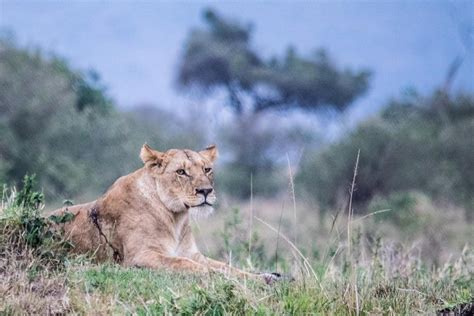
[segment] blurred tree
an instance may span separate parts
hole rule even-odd
[[[290,109],[301,108],[307,110],[316,110],[322,107],[333,108],[339,110],[344,109],[367,90],[368,86],[369,72],[365,70],[357,72],[349,69],[340,70],[332,61],[324,50],[320,50],[308,58],[298,55],[295,49],[290,47],[283,58],[274,57],[266,61],[253,47],[250,42],[252,30],[250,25],[246,26],[224,19],[211,9],[204,11],[205,29],[198,29],[191,32],[185,44],[185,50],[179,69],[178,83],[185,88],[196,87],[207,94],[219,88],[223,89],[227,92],[228,103],[236,113],[240,114],[244,111],[245,101],[249,101],[250,111],[257,112],[273,109]]]
[[[101,81],[100,75],[94,70],[90,70],[84,73],[72,70],[67,61],[56,56],[52,61],[52,67],[66,77],[70,83],[70,86],[76,95],[75,105],[78,111],[82,111],[87,108],[93,108],[97,109],[99,113],[105,113],[113,108],[113,100],[108,96],[106,87]]]
[[[0,136],[1,134],[0,141],[0,185],[6,182],[8,174],[12,166],[11,162],[9,161],[8,156],[12,156],[14,148],[11,148],[12,142],[12,135],[10,131],[6,125],[0,117]]]
[[[210,95],[217,91],[226,91],[227,103],[237,116],[237,123],[223,129],[223,140],[232,157],[223,174],[228,174],[222,182],[230,193],[245,198],[250,192],[250,177],[254,182],[254,193],[275,193],[279,188],[274,181],[281,181],[275,177],[277,155],[285,156],[286,140],[292,138],[284,133],[294,134],[295,129],[276,128],[275,124],[263,127],[262,113],[297,109],[305,111],[317,111],[323,109],[343,110],[367,90],[370,74],[367,70],[357,71],[337,67],[323,49],[308,57],[300,56],[293,47],[289,47],[283,57],[274,57],[267,60],[252,47],[251,38],[253,29],[251,25],[245,25],[226,19],[209,9],[204,12],[205,28],[192,30],[185,44],[183,56],[178,71],[178,82],[181,88],[190,91],[197,91],[205,95]]]
[[[449,96],[437,90],[431,97],[423,98],[416,95],[400,100],[393,100],[379,116],[363,122],[350,134],[321,152],[306,156],[303,168],[305,172],[298,175],[297,181],[326,208],[335,206],[346,193],[349,187],[357,150],[361,149],[361,155],[357,183],[357,190],[353,198],[359,206],[364,206],[375,196],[389,196],[392,192],[421,191],[438,201],[453,203],[465,207],[467,219],[472,219],[474,207],[474,171],[472,164],[474,157],[474,98],[468,95]]]
[[[73,74],[72,78],[72,86],[77,96],[76,107],[80,112],[88,107],[96,107],[103,112],[108,111],[112,108],[112,102],[107,95],[105,86],[101,83],[99,74],[92,70],[81,76],[82,75]]]
[[[118,112],[98,76],[92,72],[84,73],[73,70],[66,62],[56,57],[47,57],[38,52],[33,52],[18,48],[12,41],[0,41],[0,183],[19,183],[26,173],[36,174],[48,197],[54,199],[70,198],[81,194],[94,193],[105,189],[117,178],[141,166],[138,156],[139,149],[144,142],[148,142],[154,146],[165,149],[169,146],[179,146],[186,139],[198,140],[198,136],[182,126],[190,126],[182,122],[180,129],[170,129],[171,136],[165,130],[176,121],[173,117],[161,115],[159,110],[150,108],[144,110],[140,108],[126,113]]]

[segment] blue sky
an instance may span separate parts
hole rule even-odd
[[[203,8],[212,7],[222,14],[246,22],[252,22],[255,27],[253,45],[266,56],[283,53],[286,47],[291,44],[301,53],[308,54],[320,47],[326,48],[335,61],[341,65],[356,68],[366,67],[374,71],[370,92],[356,103],[352,114],[358,116],[375,111],[390,97],[397,96],[411,86],[426,94],[443,81],[449,62],[466,50],[458,30],[472,28],[466,42],[471,45],[454,85],[455,90],[463,89],[474,92],[473,20],[474,1],[368,1],[294,2],[244,1],[209,3],[196,1],[178,2],[126,1],[0,1],[0,28],[14,32],[17,42],[22,46],[39,47],[48,52],[53,52],[68,59],[73,66],[81,69],[94,68],[100,73],[111,94],[120,105],[128,107],[143,102],[149,102],[166,107],[174,107],[185,101],[173,85],[183,43],[190,29],[202,25],[201,15]]]

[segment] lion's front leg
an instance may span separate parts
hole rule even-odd
[[[200,253],[193,255],[193,259],[215,271],[228,274],[233,275],[237,277],[246,278],[257,280],[263,280],[265,283],[270,284],[281,279],[283,277],[278,273],[253,273],[244,271],[237,268],[232,267],[225,263],[206,257]]]
[[[203,265],[208,267],[213,270],[218,272],[233,275],[239,277],[254,278],[258,278],[258,275],[253,273],[248,272],[232,267],[226,263],[222,262],[209,258],[205,256],[200,253],[196,253],[191,257],[196,261]]]
[[[153,250],[145,250],[138,253],[134,256],[128,259],[125,263],[130,266],[142,267],[154,269],[161,269],[170,270],[176,272],[183,272],[208,273],[210,269],[204,265],[191,259],[183,257],[179,257],[167,256]]]

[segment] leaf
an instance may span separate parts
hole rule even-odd
[[[69,212],[66,210],[63,214],[59,215],[53,215],[49,216],[49,219],[55,223],[58,224],[63,224],[69,222],[73,220],[75,216],[73,213]]]
[[[72,200],[66,199],[63,201],[63,205],[67,206],[71,206],[74,205],[74,201]]]

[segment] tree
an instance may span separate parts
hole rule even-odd
[[[301,56],[291,46],[282,58],[274,57],[266,61],[252,46],[251,37],[253,28],[223,18],[212,10],[205,10],[204,15],[206,28],[193,30],[187,40],[183,57],[179,68],[178,83],[185,88],[195,87],[207,94],[217,89],[225,89],[228,99],[228,104],[236,113],[241,114],[245,107],[245,100],[249,100],[250,112],[259,112],[275,109],[293,109],[316,110],[324,107],[343,110],[367,90],[370,73],[366,70],[358,71],[338,68],[323,49],[308,57]]]
[[[121,113],[115,109],[112,102],[98,76],[81,72],[73,69],[64,61],[55,57],[46,56],[38,51],[34,52],[17,47],[13,42],[0,40],[0,185],[4,183],[19,183],[25,174],[36,174],[47,196],[52,199],[69,198],[82,194],[93,193],[103,190],[119,177],[140,166],[138,155],[140,146],[147,141],[159,147],[164,143],[165,133],[156,126],[158,119],[153,124],[134,117],[133,113]],[[171,125],[172,120],[168,118],[167,122]]]
[[[174,116],[159,109],[155,106],[135,107],[126,112],[118,111],[98,75],[94,71],[84,72],[73,68],[64,60],[56,56],[18,47],[14,42],[0,38],[0,186],[4,184],[19,184],[25,174],[36,174],[40,184],[49,199],[60,200],[86,194],[95,194],[110,186],[117,178],[142,166],[138,153],[143,143],[147,142],[158,148],[183,147],[204,145],[204,141],[192,129],[200,124],[189,124],[189,119],[179,120]]]
[[[229,193],[243,197],[250,195],[250,178],[253,180],[254,194],[270,194],[278,191],[277,182],[285,182],[278,178],[277,155],[284,155],[289,144],[288,140],[295,136],[306,137],[305,132],[294,128],[285,128],[275,123],[279,119],[271,116],[272,124],[263,121],[262,117],[269,118],[267,113],[294,109],[315,112],[321,109],[334,109],[342,111],[367,90],[370,74],[367,70],[357,71],[346,69],[339,69],[324,50],[320,50],[308,57],[298,54],[295,48],[289,47],[283,56],[266,59],[254,48],[251,42],[253,27],[229,20],[222,17],[212,10],[205,10],[204,15],[205,27],[191,31],[185,44],[183,56],[178,69],[178,83],[184,90],[201,92],[208,97],[217,91],[226,93],[228,106],[234,111],[237,120],[218,133],[231,156],[226,169],[220,174],[227,175],[221,182]]]
[[[99,113],[104,114],[113,109],[113,101],[108,95],[106,87],[102,82],[99,73],[92,69],[86,72],[80,72],[76,70],[72,70],[67,61],[56,56],[52,61],[52,66],[57,72],[62,74],[66,79],[67,77],[71,89],[75,92],[76,96],[75,106],[78,111],[82,111],[88,108],[96,109]]]
[[[364,210],[365,206],[375,197],[388,197],[394,193],[401,192],[420,191],[428,195],[435,201],[449,202],[465,208],[466,218],[472,220],[474,216],[473,212],[474,170],[471,166],[474,159],[474,140],[472,136],[474,132],[474,99],[472,95],[460,94],[456,96],[451,96],[439,91],[428,97],[412,96],[398,100],[392,100],[379,115],[363,122],[349,134],[318,153],[306,155],[303,165],[304,173],[300,173],[296,179],[298,184],[320,203],[323,208],[335,208],[342,199],[346,199],[357,151],[361,151],[356,190],[353,199],[359,210]],[[444,111],[439,111],[439,103],[444,104]]]

